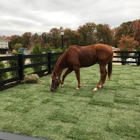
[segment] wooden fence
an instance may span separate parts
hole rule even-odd
[[[24,70],[27,68],[38,66],[44,66],[44,69],[39,71],[34,71],[33,73],[40,75],[50,74],[58,58],[62,53],[46,53],[48,54],[43,54],[29,55],[25,55],[19,54],[15,56],[6,56],[0,57],[0,61],[6,61],[13,60],[17,61],[17,65],[15,66],[10,67],[6,68],[0,69],[0,74],[8,72],[17,71],[18,71],[18,75],[15,77],[10,78],[5,80],[1,80],[0,83],[0,87],[5,86],[3,85],[8,84],[12,82],[21,82],[19,81],[23,80],[24,74],[25,76]],[[131,63],[135,63],[136,65],[140,65],[140,50],[139,52],[133,51],[122,51],[124,52],[118,51],[114,51],[114,58],[113,63],[119,63],[124,64]],[[44,62],[29,63],[25,63],[24,65],[24,60],[35,58],[36,58],[39,57],[44,58],[43,61]],[[136,61],[127,61],[128,58],[131,58]],[[120,59],[119,61],[117,60]],[[29,72],[28,74],[30,74]]]
[[[50,74],[58,58],[62,53],[48,53],[46,54],[38,54],[26,55],[20,54],[13,56],[4,56],[0,57],[0,61],[3,61],[5,63],[11,60],[17,61],[17,65],[15,66],[10,67],[6,68],[0,69],[0,74],[8,72],[17,71],[18,74],[14,77],[13,77],[3,80],[0,81],[0,87],[6,84],[8,84],[12,82],[18,82],[22,80],[23,80],[24,74],[25,76],[24,71],[25,69],[38,66],[44,66],[44,69],[39,71],[37,71],[31,72],[33,73],[37,73],[35,74],[41,75]],[[26,60],[29,60],[33,58],[40,58],[38,57],[44,58],[42,62],[31,63],[30,61],[24,64],[25,59]],[[27,73],[30,74],[31,74],[31,73]]]
[[[140,65],[140,51],[114,51],[114,54],[113,63],[121,63],[123,65],[129,64],[133,64]]]

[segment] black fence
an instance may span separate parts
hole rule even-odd
[[[114,51],[115,56],[114,54],[113,64],[114,63],[121,63],[123,65],[130,64],[134,65],[132,64],[139,65],[140,65],[140,51]]]
[[[1,69],[0,70],[0,74],[8,72],[17,71],[17,76],[9,78],[10,79],[2,80],[0,82],[0,87],[5,86],[3,85],[8,84],[12,82],[21,82],[19,81],[23,80],[24,74],[25,76],[24,70],[31,67],[42,66],[44,66],[44,69],[39,71],[37,71],[31,72],[34,73],[35,73],[39,75],[43,75],[50,74],[58,58],[62,53],[46,53],[48,54],[43,54],[29,55],[25,55],[19,54],[15,56],[4,56],[0,57],[0,61],[6,61],[13,60],[17,61],[17,65],[15,66],[5,68]],[[118,51],[114,51],[114,58],[113,63],[119,63],[123,65],[132,63],[131,64],[135,63],[136,65],[140,65],[140,51],[136,52],[136,51]],[[39,57],[44,58],[42,62],[30,63],[32,62],[26,63],[24,63],[24,60],[35,58],[36,58]],[[128,60],[128,58],[130,58],[133,60]],[[32,74],[31,73],[27,73],[30,74]]]
[[[14,77],[8,78],[10,79],[2,80],[0,82],[0,87],[6,84],[8,84],[12,82],[21,82],[19,81],[23,80],[24,74],[25,76],[24,70],[28,68],[39,66],[44,66],[44,69],[42,70],[31,72],[34,73],[35,73],[41,76],[43,75],[50,74],[58,58],[62,53],[49,53],[45,54],[38,54],[26,55],[20,54],[13,56],[4,56],[0,57],[0,61],[4,61],[2,62],[6,63],[11,60],[17,61],[17,65],[15,66],[4,68],[0,69],[0,74],[4,73],[9,72],[17,71],[17,75]],[[26,63],[24,63],[27,59],[29,60],[33,58],[37,58],[39,57],[44,58],[42,62],[31,63],[30,61]],[[30,74],[32,73],[27,73]]]

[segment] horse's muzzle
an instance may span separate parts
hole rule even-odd
[[[56,90],[52,88],[51,89],[50,87],[50,91],[53,92]]]
[[[52,84],[50,88],[51,91],[53,92],[57,89],[58,85],[54,85]]]

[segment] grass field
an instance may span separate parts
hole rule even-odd
[[[99,70],[98,65],[94,65],[94,66],[86,68],[81,68],[81,74],[82,86],[80,90],[76,92],[75,87],[77,86],[77,82],[74,73],[71,73],[66,79],[64,87],[59,87],[56,93],[50,92],[50,75],[41,78],[41,82],[38,84],[22,84],[7,90],[0,92],[0,130],[28,135],[35,136],[52,139],[53,140],[140,140],[140,67],[134,66],[128,66],[114,65],[113,70],[112,77],[110,81],[107,80],[105,87],[102,88],[95,92],[92,91],[96,85],[99,79]]]

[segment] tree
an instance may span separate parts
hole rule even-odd
[[[128,36],[122,35],[121,39],[119,41],[119,48],[120,50],[124,50],[133,51],[136,47],[137,46],[139,45],[139,42],[135,40],[134,41],[134,37],[130,37]]]
[[[79,25],[78,32],[80,35],[80,40],[81,38],[80,43],[82,45],[88,45],[93,43],[93,41],[92,36],[95,29],[96,25],[95,23],[89,23],[91,22],[84,24],[86,25],[80,26]]]
[[[70,30],[72,29],[66,28],[64,31],[64,43],[66,46],[67,49],[70,45],[74,45],[75,44],[75,40],[74,37],[75,39],[75,35],[74,31]]]
[[[121,39],[119,41],[119,48],[121,51],[133,51],[139,43],[133,39],[135,38],[133,37],[122,35]],[[122,61],[122,64],[125,64],[126,62],[127,56],[129,56],[129,53],[125,53],[125,52],[123,54],[123,52],[120,54],[122,58],[123,63]]]
[[[10,37],[9,40],[10,40],[9,43],[10,48],[13,49],[14,45],[17,43],[21,43],[22,45],[22,41],[21,36],[17,35],[14,35]]]
[[[112,46],[117,48],[118,44],[117,40],[117,36],[116,31],[117,33],[117,28],[113,28],[112,31]]]
[[[60,29],[54,28],[52,28],[49,33],[50,43],[51,41],[51,46],[55,46],[53,47],[58,48],[60,45]]]
[[[73,30],[74,36],[73,38],[72,41],[73,39],[72,44],[76,45],[80,45],[81,41],[80,43],[80,34],[76,29],[74,32]]]
[[[49,37],[48,33],[44,32],[41,34],[41,39],[42,37],[41,42],[42,49],[45,49],[45,46],[49,44]]]
[[[32,48],[33,46],[34,48],[35,44],[41,44],[41,40],[42,40],[39,34],[38,33],[34,33],[31,37],[30,44]],[[42,45],[40,45],[40,46],[41,46]]]
[[[13,49],[17,51],[18,52],[20,52],[22,48],[22,44],[20,43],[16,43],[13,47]],[[23,52],[22,51],[22,53],[23,53]]]
[[[140,18],[139,20],[135,20],[133,21],[131,26],[133,33],[134,39],[138,41],[140,45]]]
[[[118,45],[121,38],[123,36],[121,35],[128,36],[134,37],[133,36],[132,24],[131,26],[132,22],[130,20],[129,22],[125,22],[120,25],[115,31],[115,40]]]
[[[23,48],[27,48],[31,46],[31,41],[30,43],[31,39],[31,34],[32,36],[31,32],[26,32],[21,36],[22,42],[22,46]]]
[[[96,30],[95,34],[96,38],[96,42],[100,42],[105,44],[112,45],[113,41],[112,31],[109,26],[108,24],[103,24],[105,25],[101,24],[97,24],[99,25],[96,25]]]
[[[41,48],[39,44],[35,44],[35,45],[31,53],[32,54],[41,54],[43,51],[42,52]],[[33,63],[42,62],[43,60],[43,58],[41,57],[37,57],[33,58],[30,58],[32,64]],[[34,71],[38,71],[42,70],[42,65],[36,65],[38,66],[34,66],[33,69]]]

